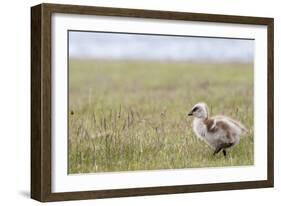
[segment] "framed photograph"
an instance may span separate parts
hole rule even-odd
[[[273,187],[274,179],[273,156],[274,152],[273,121],[274,98],[273,85],[273,18],[238,16],[161,11],[50,4],[42,4],[31,7],[31,197],[42,202],[99,198],[166,194]]]

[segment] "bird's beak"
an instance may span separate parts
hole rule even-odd
[[[188,116],[192,116],[193,115],[192,111],[188,113]]]

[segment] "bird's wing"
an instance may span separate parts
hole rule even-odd
[[[217,130],[216,126],[216,122],[214,118],[209,118],[205,120],[204,119],[204,123],[206,127],[208,132],[215,132]]]
[[[216,139],[217,143],[216,141],[217,146],[222,144],[226,144],[233,143],[234,141],[232,136],[233,132],[233,129],[228,121],[225,120],[227,119],[220,118],[216,118],[212,117],[214,118],[209,118],[204,122],[207,128],[208,133],[212,135],[212,137]]]

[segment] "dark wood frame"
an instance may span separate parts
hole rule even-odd
[[[274,23],[274,19],[269,18],[206,14],[162,11],[142,10],[84,6],[69,5],[47,4],[41,4],[31,8],[31,198],[44,202],[53,201],[73,200],[116,197],[165,194],[227,190],[258,188],[273,187],[274,183],[274,85],[273,81],[274,73],[273,67]],[[53,13],[62,13],[86,15],[95,15],[146,18],[210,22],[235,23],[267,26],[268,36],[268,51],[267,75],[268,77],[268,127],[267,136],[268,144],[267,153],[268,157],[267,162],[267,180],[261,181],[252,181],[195,185],[169,186],[143,188],[123,189],[73,192],[56,193],[52,193],[51,188],[51,118],[51,48],[51,17]]]

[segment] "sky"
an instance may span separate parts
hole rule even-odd
[[[129,60],[164,60],[181,61],[204,62],[239,62],[244,63],[253,62],[254,54],[254,40],[238,39],[212,38],[200,37],[151,35],[114,33],[94,32],[69,31],[69,55],[71,58],[94,59],[106,59]]]

